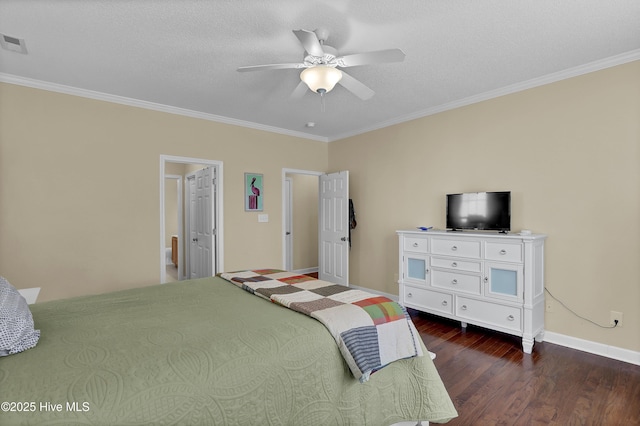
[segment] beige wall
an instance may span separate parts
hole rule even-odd
[[[513,191],[512,225],[515,230],[525,228],[548,234],[545,278],[548,288],[574,310],[600,323],[608,323],[610,310],[624,312],[624,328],[604,330],[574,316],[556,303],[544,321],[550,331],[632,350],[640,351],[640,136],[640,61],[461,108],[328,144],[0,83],[0,273],[20,288],[43,287],[39,301],[154,284],[159,281],[159,156],[163,154],[224,161],[225,270],[282,264],[281,237],[281,168],[324,171],[350,170],[350,187],[358,215],[358,227],[353,231],[351,283],[397,295],[397,229],[426,225],[444,227],[444,195],[449,192],[495,190]],[[265,212],[271,216],[268,224],[257,223],[257,213],[244,212],[242,184],[245,171],[265,174]]]
[[[397,295],[398,251],[395,230],[420,226],[445,227],[445,193],[454,192],[512,190],[512,228],[548,234],[546,245],[546,286],[556,296],[577,312],[601,324],[608,324],[610,310],[624,312],[624,327],[614,330],[602,329],[578,318],[556,303],[545,319],[547,329],[559,333],[637,351],[640,344],[640,62],[634,62],[372,132],[329,144],[329,162],[331,171],[350,169],[350,191],[358,212],[358,226],[354,233],[350,265],[350,282]]]
[[[161,154],[222,161],[224,169],[224,267],[229,270],[252,267],[282,267],[281,178],[283,169],[327,170],[327,144],[255,130],[7,84],[0,84],[0,273],[18,288],[41,287],[39,301],[103,292],[158,283],[160,279],[159,167]],[[244,212],[243,195],[244,172],[264,173],[265,177],[265,212],[270,215],[269,223],[257,223],[257,213]]]

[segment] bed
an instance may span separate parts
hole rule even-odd
[[[363,384],[354,378],[331,335],[318,320],[257,297],[218,276],[109,293],[31,305],[35,327],[41,331],[36,347],[0,359],[0,425],[72,425],[76,424],[159,425],[377,425],[386,426],[402,421],[419,420],[443,423],[458,415],[430,357],[424,356],[396,361],[377,371]]]

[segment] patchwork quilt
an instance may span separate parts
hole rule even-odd
[[[372,373],[394,361],[424,355],[419,341],[420,337],[404,307],[386,297],[316,279],[309,276],[276,269],[258,269],[218,274],[223,278],[251,293],[316,319],[324,325],[334,338],[353,375],[363,383],[367,381]]]

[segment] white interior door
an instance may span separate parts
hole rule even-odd
[[[213,204],[215,199],[215,169],[207,167],[188,176],[189,188],[189,278],[195,279],[214,275],[213,267],[214,251],[213,238],[214,234],[212,213],[215,209]]]
[[[285,196],[285,207],[284,211],[285,217],[284,221],[285,223],[285,268],[288,272],[293,270],[293,227],[292,214],[293,208],[292,182],[291,178],[286,178],[284,182]]]
[[[348,170],[320,176],[319,185],[320,208],[319,215],[319,279],[347,286],[349,285],[349,178]]]

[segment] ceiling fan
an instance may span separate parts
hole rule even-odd
[[[335,85],[339,84],[363,100],[370,99],[375,93],[374,91],[339,68],[346,68],[377,63],[400,62],[404,60],[405,54],[401,49],[391,49],[340,56],[335,48],[324,44],[328,35],[328,31],[324,29],[319,29],[312,31],[302,29],[293,31],[305,50],[305,55],[301,63],[291,63],[271,64],[240,67],[236,70],[240,72],[285,69],[304,69],[300,75],[301,81],[291,96],[297,98],[302,97],[308,88],[322,96],[333,89]]]

